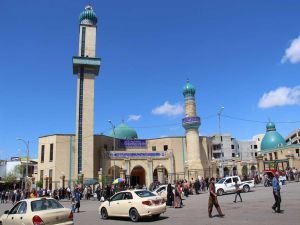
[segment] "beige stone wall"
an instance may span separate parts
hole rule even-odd
[[[96,177],[98,175],[94,171],[94,82],[95,76],[90,74],[84,74],[83,91],[83,112],[82,119],[83,117],[82,126],[82,172],[86,178]],[[78,133],[78,128],[79,106],[79,90],[80,80],[78,75],[77,84],[77,102],[76,125],[76,140],[78,140],[77,131]],[[79,172],[77,164],[75,166],[75,171]],[[78,156],[77,151],[75,158],[78,162]],[[77,143],[76,146],[77,149]]]
[[[44,175],[43,178],[44,188],[46,183],[46,175],[49,180],[49,171],[52,170],[52,189],[62,187],[62,176],[65,175],[65,186],[69,185],[67,182],[70,178],[69,174],[70,156],[70,135],[52,135],[39,138],[38,153],[38,169],[37,180],[41,180],[41,169]],[[50,161],[50,144],[53,144],[53,161]],[[41,153],[42,145],[44,145],[44,162],[41,162]],[[74,140],[74,136],[73,137]]]
[[[198,115],[196,114],[196,110],[195,101],[193,100],[186,100],[185,103],[185,112],[187,117],[192,117]]]
[[[78,55],[81,56],[81,44],[82,32],[82,28],[84,27],[86,28],[85,43],[85,56],[91,57],[95,57],[96,49],[96,27],[93,26],[81,25],[80,24],[79,42],[79,44]]]

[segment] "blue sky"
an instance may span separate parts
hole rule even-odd
[[[109,134],[110,125],[107,121],[111,119],[116,126],[123,120],[130,126],[136,129],[140,138],[151,138],[186,134],[180,123],[185,114],[182,110],[184,103],[182,90],[187,78],[196,88],[197,113],[202,119],[200,130],[201,135],[211,135],[218,132],[218,112],[221,106],[225,107],[221,119],[222,132],[230,133],[238,139],[251,139],[253,135],[265,132],[265,123],[269,118],[276,123],[277,130],[284,136],[300,126],[300,80],[299,76],[300,62],[300,1],[188,1],[160,0],[146,1],[131,0],[99,1],[23,1],[11,0],[0,2],[1,11],[0,18],[2,22],[0,63],[1,67],[0,100],[1,105],[0,116],[0,153],[2,159],[25,154],[25,145],[19,141],[15,141],[17,137],[30,141],[30,155],[36,158],[38,137],[56,133],[75,133],[76,81],[76,76],[72,75],[72,57],[78,53],[78,18],[85,5],[91,2],[98,18],[97,45],[97,56],[103,59],[101,71],[95,82],[95,133]]]

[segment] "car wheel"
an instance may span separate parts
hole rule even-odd
[[[101,218],[105,220],[109,218],[108,217],[107,209],[103,207],[101,210]]]
[[[249,192],[250,188],[248,185],[245,185],[243,188],[243,190],[245,193]]]
[[[222,189],[218,189],[217,191],[217,195],[222,196],[224,194],[224,190]]]
[[[130,218],[133,222],[137,222],[140,218],[140,216],[138,212],[134,207],[133,209],[131,209],[129,214]]]
[[[154,214],[156,215],[152,215],[152,218],[156,220],[157,219],[160,217],[160,214]]]

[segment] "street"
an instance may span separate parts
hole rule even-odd
[[[213,218],[208,218],[207,207],[208,193],[204,193],[199,195],[192,195],[183,201],[184,207],[179,209],[167,208],[167,212],[155,221],[150,218],[146,218],[139,222],[139,224],[161,224],[180,225],[185,224],[194,225],[208,225],[212,224],[225,225],[295,225],[299,224],[300,219],[300,215],[299,211],[300,207],[300,183],[289,183],[289,184],[282,186],[281,192],[282,200],[282,214],[274,213],[271,207],[274,201],[271,187],[258,186],[255,191],[247,193],[242,193],[243,202],[233,203],[235,195],[231,194],[217,197],[225,217],[224,218],[216,217],[217,213],[215,209],[213,211]],[[133,224],[129,218],[111,218],[107,220],[100,219],[98,212],[99,202],[94,200],[82,200],[81,203],[80,213],[74,213],[74,220],[76,225],[82,224],[87,225],[91,225],[100,224],[107,225],[111,224],[115,225],[122,224]],[[11,204],[0,204],[0,212],[1,214],[12,205]],[[64,200],[60,202],[66,207],[70,207],[70,202]]]

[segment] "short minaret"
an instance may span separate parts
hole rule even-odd
[[[200,154],[199,133],[198,129],[201,123],[200,119],[197,115],[196,111],[195,96],[196,91],[194,87],[190,84],[189,79],[183,89],[183,94],[185,98],[185,109],[186,117],[182,119],[182,126],[185,128],[186,132],[187,155],[187,165],[191,176],[195,179],[197,175],[203,175],[203,168],[201,163]]]
[[[97,177],[96,171],[94,171],[94,117],[94,81],[99,72],[100,66],[100,58],[96,58],[96,40],[97,18],[95,13],[90,5],[87,5],[84,11],[80,14],[79,37],[79,51],[78,56],[73,56],[73,74],[77,76],[77,90],[76,113],[76,144],[77,150],[75,156],[76,163],[75,164],[75,174],[84,174],[84,178],[92,178]]]

